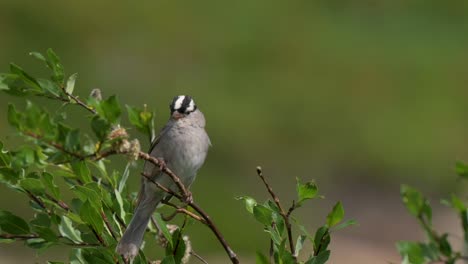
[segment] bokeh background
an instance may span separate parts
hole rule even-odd
[[[167,121],[169,101],[177,94],[191,94],[206,116],[213,147],[193,189],[194,196],[217,223],[244,263],[253,263],[256,250],[268,251],[268,237],[234,196],[251,195],[261,200],[267,198],[267,193],[255,173],[255,167],[260,164],[277,193],[287,203],[294,198],[295,176],[306,180],[315,179],[325,199],[313,202],[298,212],[298,217],[312,231],[324,222],[327,212],[338,199],[343,201],[347,218],[356,219],[360,225],[332,234],[332,263],[384,263],[400,261],[394,246],[395,241],[422,239],[416,221],[407,214],[399,199],[400,183],[408,183],[430,195],[434,206],[436,226],[459,237],[458,223],[447,208],[439,206],[439,200],[452,192],[466,191],[466,186],[457,181],[453,168],[456,160],[468,160],[468,2],[461,0],[446,1],[428,0],[424,1],[384,0],[349,1],[345,0],[300,1],[257,0],[223,1],[50,1],[0,0],[0,72],[8,71],[9,62],[15,62],[36,75],[45,75],[42,65],[26,54],[31,51],[44,51],[51,46],[60,56],[68,74],[79,72],[76,94],[86,97],[93,88],[101,88],[105,95],[118,94],[122,103],[140,106],[146,104],[157,113],[158,128]],[[0,245],[0,263],[43,263],[46,259],[67,260],[66,248],[39,254],[18,244]],[[189,230],[196,251],[212,263],[228,263],[220,246],[204,226],[192,226]],[[0,207],[24,215],[28,215],[28,203],[23,197],[0,187]],[[0,138],[12,149],[17,142],[6,122],[6,103],[20,101],[1,94]],[[136,172],[130,183],[135,192],[139,186]],[[132,135],[144,138],[134,130]]]

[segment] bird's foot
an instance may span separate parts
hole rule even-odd
[[[157,159],[159,163],[159,167],[160,171],[163,171],[168,168],[167,167],[166,163],[163,158],[155,158]]]
[[[184,202],[187,204],[189,204],[193,203],[193,198],[192,194],[188,189],[187,192],[184,198]]]

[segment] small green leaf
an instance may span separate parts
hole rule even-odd
[[[4,150],[4,146],[3,142],[0,141],[0,167],[10,167],[11,157],[8,151],[6,150]]]
[[[257,202],[252,197],[246,196],[241,196],[236,198],[238,200],[243,200],[245,204],[246,209],[249,213],[253,214],[253,209],[256,204],[257,206]]]
[[[58,187],[54,182],[54,176],[51,174],[47,172],[43,172],[42,175],[43,181],[48,190],[51,192],[52,197],[59,201],[60,198],[60,191]]]
[[[139,131],[152,137],[152,133],[154,128],[153,119],[154,121],[154,113],[146,110],[146,105],[144,110],[138,109],[138,108],[127,105],[126,105],[128,116],[128,118],[131,124],[135,126]]]
[[[307,182],[304,184],[302,184],[299,178],[296,178],[297,182],[297,186],[298,204],[300,204],[306,200],[315,198],[316,197],[318,192],[318,188],[316,184],[313,182]]]
[[[68,238],[72,241],[76,243],[78,243],[83,242],[81,238],[81,234],[79,230],[73,226],[71,219],[66,216],[62,216],[61,218],[61,222],[58,228],[61,235]]]
[[[107,99],[100,102],[100,109],[97,109],[100,115],[106,118],[107,121],[111,124],[119,123],[118,122],[118,120],[121,114],[121,108],[116,96],[112,96]]]
[[[342,202],[337,202],[330,213],[328,214],[327,219],[327,226],[330,228],[341,222],[344,216],[344,209],[341,203]]]
[[[20,128],[20,125],[21,113],[20,113],[16,111],[16,107],[13,104],[9,103],[8,106],[8,120],[9,124],[13,126],[18,129]]]
[[[173,244],[172,235],[169,231],[166,225],[166,222],[162,219],[161,214],[157,213],[155,213],[154,217],[159,229],[161,229],[158,231],[161,231],[164,236],[169,243],[169,244],[172,248]]]
[[[47,52],[48,60],[47,60],[49,67],[51,67],[53,74],[52,79],[57,82],[61,84],[65,83],[64,82],[64,70],[63,66],[60,61],[60,59],[57,55],[52,49],[48,49]]]
[[[78,152],[76,151],[80,150],[80,130],[78,129],[73,129],[66,135],[65,144],[65,149],[70,151],[73,152]]]
[[[24,234],[28,234],[30,233],[30,229],[28,223],[21,218],[7,211],[1,210],[0,211],[0,227],[1,231],[11,234],[16,235]]]
[[[258,251],[256,253],[256,262],[254,263],[259,264],[270,264],[270,263],[267,257],[262,253]]]
[[[96,191],[90,188],[83,186],[81,186],[77,185],[72,188],[73,191],[77,196],[80,200],[84,202],[89,201],[93,207],[94,206],[96,209],[100,209],[102,206],[101,200],[102,198]]]
[[[327,249],[330,242],[330,236],[328,227],[324,226],[318,228],[314,236],[314,244],[313,246],[314,250],[314,254],[316,255],[321,252]]]
[[[28,74],[19,66],[13,63],[10,64],[10,69],[11,73],[18,75],[24,83],[26,86],[22,89],[24,90],[28,90],[39,93],[42,92],[42,88],[39,84],[37,80]]]
[[[41,61],[46,62],[46,59],[41,53],[37,52],[30,52],[29,55]]]
[[[71,163],[72,167],[72,168],[78,179],[82,180],[84,183],[88,183],[92,182],[91,174],[90,170],[87,165],[85,161],[76,161]]]
[[[91,126],[93,131],[97,137],[98,139],[102,141],[106,139],[107,134],[108,134],[111,127],[110,123],[108,122],[104,119],[97,115],[95,116],[94,116],[91,122]]]
[[[118,206],[118,212],[121,219],[125,219],[126,215],[126,212],[124,208],[124,204],[123,199],[120,192],[116,189],[114,189],[115,199],[116,197],[115,201],[117,202]]]
[[[88,200],[82,204],[80,211],[80,216],[82,220],[92,226],[96,231],[96,232],[100,233],[103,231],[104,227],[103,221],[101,216],[97,209],[93,206],[89,200]]]
[[[333,228],[334,232],[335,231],[345,228],[349,226],[356,225],[357,223],[357,221],[353,219],[349,219],[351,220],[348,220],[340,224]]]
[[[58,237],[50,228],[41,226],[34,226],[34,225],[32,226],[33,232],[34,232],[40,236],[43,239],[49,242],[58,242]]]
[[[298,237],[296,243],[295,249],[294,256],[299,256],[301,249],[302,251],[303,245],[307,237],[305,236],[307,235],[301,235],[299,236]]]
[[[55,83],[47,79],[38,79],[38,82],[41,87],[46,91],[52,95],[56,97],[58,97],[61,95],[61,91],[59,86]]]
[[[24,189],[36,195],[44,195],[45,191],[45,187],[43,183],[40,180],[32,178],[26,178],[21,180],[19,185]]]
[[[162,260],[161,264],[174,264],[176,263],[174,259],[174,256],[172,255],[168,255]]]
[[[455,170],[456,168],[456,173],[463,179],[467,179],[468,181],[468,165],[460,161],[458,161],[457,160]]]
[[[83,258],[85,262],[83,263],[104,264],[115,263],[115,261],[113,258],[113,253],[110,249],[96,248],[84,248],[81,253],[82,257]]]
[[[318,255],[311,258],[307,261],[306,260],[305,264],[323,264],[327,262],[330,256],[330,250],[327,250],[320,252]]]
[[[419,217],[426,216],[427,220],[431,221],[432,215],[432,211],[430,206],[426,198],[422,194],[422,193],[415,189],[411,187],[406,185],[401,185],[401,195],[403,202],[409,211],[413,216]]]
[[[66,87],[65,90],[67,94],[73,94],[74,89],[76,80],[78,75],[79,74],[75,73],[71,75],[70,75],[67,81]]]
[[[272,222],[272,210],[262,205],[258,204],[253,207],[253,213],[256,220],[266,226],[270,226]]]
[[[409,261],[409,263],[414,264],[421,264],[425,263],[423,252],[421,247],[420,244],[412,242],[403,241],[397,243],[397,248],[399,252],[402,257],[407,257]]]

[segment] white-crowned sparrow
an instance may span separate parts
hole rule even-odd
[[[199,110],[191,97],[182,95],[174,98],[170,106],[171,115],[169,120],[158,136],[153,142],[149,152],[151,156],[163,160],[166,166],[176,174],[187,188],[191,185],[195,178],[198,171],[203,164],[205,160],[209,146],[211,145],[210,140],[205,130],[205,119],[203,113]],[[131,221],[116,248],[116,252],[127,259],[132,259],[137,255],[144,236],[145,230],[152,215],[157,206],[168,194],[164,192],[146,178],[142,178],[141,187],[138,199],[138,203]],[[175,192],[179,192],[177,187],[170,177],[161,172],[160,168],[147,161],[144,166],[144,173],[151,176],[157,182]]]

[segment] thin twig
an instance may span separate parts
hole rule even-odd
[[[26,191],[27,195],[37,204],[44,210],[46,211],[46,213],[50,215],[51,212],[50,211],[46,206],[44,202],[38,197],[31,192],[27,190]]]
[[[194,251],[192,250],[191,252],[190,250],[190,254],[202,262],[202,263],[207,264],[209,263],[205,260],[199,255]]]
[[[79,105],[81,106],[92,113],[93,114],[97,114],[97,111],[82,101],[76,96],[65,91],[67,90],[63,89],[62,89],[65,94]]]
[[[166,174],[171,177],[171,178],[178,187],[184,197],[185,198],[189,198],[190,194],[180,180],[180,178],[168,168],[164,166],[162,166],[162,172]],[[158,159],[151,156],[147,153],[143,152],[140,151],[138,154],[139,158],[150,162],[157,166],[161,167],[161,165],[163,165],[161,161]]]
[[[107,246],[104,240],[98,232],[90,225],[89,226],[89,227],[93,233],[100,243],[101,245],[106,246]]]
[[[204,224],[207,224],[205,220],[201,217],[191,212],[185,208],[181,207],[178,206],[168,201],[161,202],[176,209],[175,212],[169,217],[171,218],[175,217],[176,214],[182,213],[189,216],[198,221]],[[163,220],[167,221],[165,217]]]
[[[263,175],[261,167],[257,167],[257,173],[263,182],[269,193],[278,207],[280,211],[280,214],[284,220],[286,225],[287,231],[290,250],[293,255],[295,251],[294,242],[292,236],[291,224],[289,220],[288,214],[283,208],[278,197],[268,183]]]
[[[102,217],[104,222],[112,237],[117,241],[117,238],[115,234],[114,233],[114,229],[113,231],[112,227],[109,222],[107,217],[104,212],[104,211],[101,210],[100,215],[101,213],[101,217]]]

